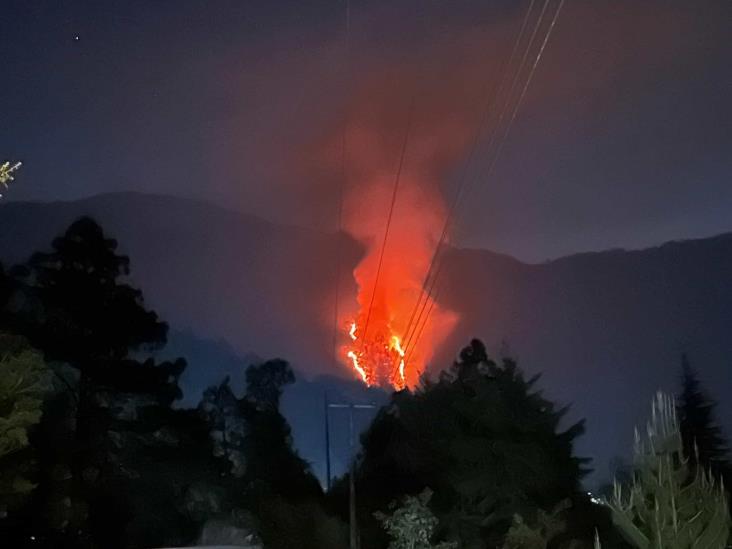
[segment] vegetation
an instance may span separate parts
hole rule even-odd
[[[288,362],[277,358],[249,366],[243,395],[234,393],[227,378],[205,390],[196,409],[180,409],[175,405],[181,394],[178,382],[187,365],[183,359],[157,361],[152,353],[166,343],[168,326],[145,302],[142,292],[129,283],[130,261],[92,218],[79,218],[43,252],[8,270],[0,266],[0,497],[0,536],[3,546],[90,549],[118,549],[206,544],[263,546],[269,549],[340,549],[348,546],[348,482],[344,477],[325,495],[306,462],[293,449],[290,428],[280,411],[281,395],[296,378]],[[606,545],[611,544],[610,509],[620,531],[638,547],[718,547],[722,547],[729,529],[726,501],[719,480],[726,472],[725,445],[697,379],[685,363],[684,390],[679,401],[680,429],[668,398],[656,401],[648,440],[637,446],[632,482],[616,491],[610,507],[592,504],[580,485],[588,462],[574,455],[573,443],[583,431],[584,423],[564,424],[566,412],[537,391],[538,376],[526,379],[513,359],[490,360],[482,343],[474,339],[436,380],[425,378],[416,390],[395,393],[364,434],[355,469],[358,519],[362,549],[484,548],[539,549],[595,546],[595,528]]]
[[[105,548],[155,546],[191,543],[218,523],[243,531],[260,530],[274,548],[287,546],[277,539],[293,532],[272,525],[264,511],[254,520],[246,510],[256,508],[280,512],[289,501],[305,506],[323,494],[307,466],[291,448],[289,429],[278,408],[283,385],[295,379],[285,361],[270,361],[252,367],[248,374],[248,391],[241,399],[229,394],[225,403],[225,383],[216,394],[208,390],[198,410],[177,410],[172,405],[181,395],[177,382],[186,365],[182,359],[160,362],[144,356],[166,342],[167,325],[145,306],[142,292],[128,284],[129,258],[117,253],[117,245],[92,218],[80,218],[52,243],[51,251],[33,254],[26,264],[0,271],[0,327],[27,340],[40,351],[9,355],[0,362],[4,430],[0,441],[9,454],[2,457],[2,479],[25,492],[36,486],[31,498],[0,522],[0,537],[21,548],[30,540],[51,547]],[[26,481],[5,463],[19,455],[34,480]],[[311,525],[317,510],[308,509],[296,527]],[[48,373],[54,383],[41,383],[41,371]],[[26,454],[38,456],[32,472]],[[240,461],[232,462],[234,448],[241,453]],[[231,436],[234,424],[239,438]],[[321,512],[320,523],[328,520]]]
[[[14,180],[14,173],[21,168],[21,162],[12,163],[7,161],[0,164],[0,183],[3,187],[7,188],[9,183]]]
[[[397,507],[394,501],[389,507],[394,511],[390,516],[379,512],[375,513],[375,517],[381,523],[391,539],[388,549],[453,549],[457,547],[457,542],[441,542],[433,545],[431,541],[438,521],[427,505],[432,495],[431,491],[427,489],[417,496],[406,496],[401,506]]]
[[[28,346],[22,339],[6,335],[0,335],[0,517],[7,517],[8,510],[28,495],[35,486],[27,477],[32,464],[27,451],[29,447],[28,430],[40,421],[42,410],[43,398],[49,387],[49,372],[40,354]]]
[[[561,515],[569,506],[569,501],[562,501],[550,514],[540,509],[537,514],[536,524],[532,526],[526,523],[520,515],[514,515],[511,527],[506,534],[503,545],[503,549],[546,549],[550,541],[566,529],[566,522]]]
[[[419,389],[394,394],[391,403],[379,413],[362,439],[363,451],[357,470],[357,490],[363,510],[360,521],[369,540],[363,547],[379,547],[385,542],[378,526],[370,516],[406,494],[417,494],[429,486],[435,493],[431,506],[440,521],[439,534],[450,540],[459,540],[468,547],[499,546],[516,514],[533,517],[539,509],[553,509],[559,502],[568,498],[580,507],[586,497],[579,488],[585,461],[573,455],[572,442],[583,430],[582,421],[559,431],[559,424],[567,408],[557,408],[533,389],[539,377],[525,380],[512,359],[504,359],[500,365],[489,359],[482,342],[475,340],[460,353],[460,359],[435,382],[425,379]]]
[[[725,478],[727,486],[731,486],[732,476],[732,467],[728,461],[729,447],[722,434],[721,428],[716,424],[714,416],[715,403],[711,401],[702,389],[698,376],[691,366],[687,356],[682,355],[682,389],[677,400],[678,404],[677,408],[679,420],[679,424],[684,453],[693,468],[699,467],[704,471],[710,471],[716,479]]]
[[[688,548],[723,549],[727,544],[731,525],[728,510],[727,496],[722,486],[715,482],[712,475],[698,467],[693,469],[689,467],[689,461],[683,450],[682,439],[673,403],[669,397],[659,392],[652,406],[652,417],[647,426],[647,435],[644,440],[636,431],[635,456],[635,474],[631,486],[616,484],[615,493],[610,505],[615,523],[628,542],[639,549],[654,548]]]

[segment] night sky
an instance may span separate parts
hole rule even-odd
[[[443,111],[467,112],[466,95],[483,79],[493,80],[527,2],[435,1],[382,2],[351,0],[350,85],[344,84],[344,2],[196,1],[161,2],[139,1],[72,2],[3,1],[0,41],[4,81],[0,89],[0,149],[2,156],[26,163],[8,200],[72,199],[111,191],[130,190],[197,197],[281,222],[335,228],[335,193],[331,184],[315,181],[301,167],[311,145],[338,124],[350,100],[364,83],[379,91],[376,101],[397,103],[406,88],[427,95],[439,87]],[[504,252],[532,262],[578,251],[652,245],[671,239],[705,236],[732,230],[732,154],[732,41],[729,36],[732,8],[730,1],[587,1],[568,0],[493,177],[483,181],[480,161],[471,170],[477,182],[460,227],[460,243]],[[457,65],[465,78],[452,80],[447,73]],[[401,117],[394,115],[394,127],[383,130],[399,132]],[[430,115],[417,104],[416,119]]]

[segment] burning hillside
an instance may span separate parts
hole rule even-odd
[[[366,246],[366,253],[353,272],[358,289],[356,300],[358,309],[350,318],[341,319],[344,341],[340,357],[367,384],[402,388],[415,385],[436,348],[451,331],[457,319],[456,314],[443,308],[430,296],[423,296],[423,285],[443,228],[447,211],[439,185],[445,165],[464,141],[464,127],[449,117],[439,129],[418,116],[427,105],[415,105],[415,123],[409,132],[405,108],[395,113],[393,119],[402,122],[401,135],[392,130],[390,140],[379,126],[370,126],[366,121],[380,120],[374,113],[362,112],[348,130],[348,161],[349,177],[344,204],[343,228]]]
[[[318,145],[314,183],[342,188],[342,214],[339,226],[364,246],[366,252],[352,272],[357,288],[354,302],[341,294],[337,320],[340,331],[337,349],[338,359],[366,384],[402,388],[416,385],[432,355],[456,325],[457,314],[444,308],[434,296],[422,292],[448,213],[443,187],[449,188],[449,177],[464,159],[467,147],[475,132],[486,87],[486,75],[475,67],[486,67],[485,55],[474,56],[475,42],[468,41],[434,52],[445,62],[437,73],[422,60],[391,67],[369,67],[355,80],[341,115]]]

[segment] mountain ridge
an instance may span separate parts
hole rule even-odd
[[[646,405],[657,388],[675,391],[681,352],[687,353],[714,398],[732,392],[732,253],[732,232],[709,237],[672,241],[640,250],[611,250],[576,254],[540,263],[525,263],[507,255],[474,248],[451,248],[446,255],[440,305],[459,313],[458,325],[430,363],[432,373],[452,363],[459,349],[475,336],[484,340],[494,357],[510,349],[527,375],[543,372],[542,387],[554,401],[574,403],[568,419],[587,418],[587,432],[578,445],[578,454],[596,458],[597,475],[606,476],[610,459],[631,449],[633,427],[647,415]],[[33,251],[45,249],[79,215],[93,215],[131,259],[132,281],[142,289],[147,302],[176,330],[188,330],[201,340],[226,340],[235,356],[284,357],[313,380],[321,375],[353,378],[346,366],[333,369],[333,295],[336,256],[342,257],[340,286],[344,316],[352,308],[356,290],[351,272],[364,252],[362,246],[346,236],[281,225],[201,201],[140,193],[120,193],[61,203],[11,202],[0,204],[0,261],[7,264],[25,260]],[[208,363],[204,352],[190,367],[191,387],[220,382],[222,373],[239,367],[222,354],[226,368]],[[308,445],[304,455],[316,461],[322,453],[301,429],[315,429],[316,419],[295,428],[297,439]],[[719,420],[732,433],[732,399],[720,399]],[[308,414],[322,407],[322,402],[311,403]]]

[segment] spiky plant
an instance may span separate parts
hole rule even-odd
[[[22,163],[18,162],[12,164],[8,161],[0,163],[0,184],[6,188],[8,187],[8,183],[14,180],[14,173],[21,167]],[[2,197],[1,193],[0,197]]]
[[[634,479],[628,487],[615,482],[613,500],[609,503],[614,522],[628,542],[641,549],[721,549],[726,546],[730,530],[730,521],[726,496],[723,484],[715,482],[710,473],[699,468],[693,474],[688,464],[688,457],[684,455],[680,432],[673,400],[659,391],[652,405],[652,416],[646,427],[646,436],[642,437],[636,428],[634,454]]]

